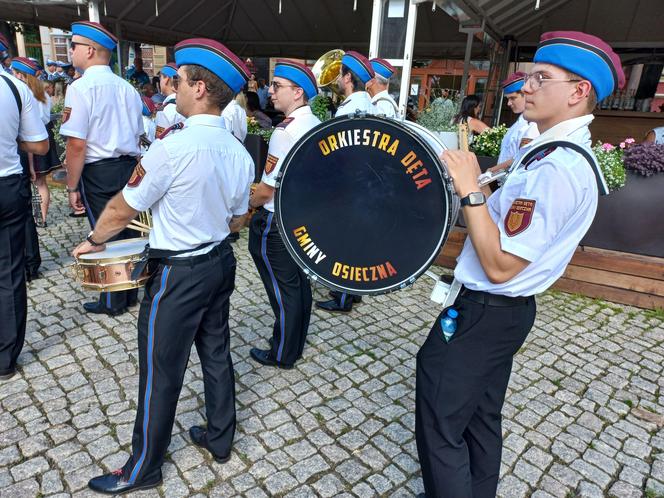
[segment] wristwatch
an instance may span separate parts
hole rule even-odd
[[[481,192],[472,192],[468,194],[468,195],[461,199],[460,204],[461,207],[468,206],[477,206],[485,204],[486,200],[485,195]]]
[[[98,243],[96,242],[92,239],[93,231],[92,231],[87,235],[86,239],[91,245],[96,247],[104,245],[104,243]]]
[[[74,193],[79,191],[79,190],[78,186],[74,188],[69,188],[71,187],[66,186],[66,191],[69,193]]]

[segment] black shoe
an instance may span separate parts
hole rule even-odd
[[[85,311],[89,313],[96,314],[106,314],[110,316],[116,316],[121,314],[127,311],[126,308],[122,308],[115,310],[107,308],[97,301],[85,303],[83,305]]]
[[[13,378],[15,375],[17,373],[15,368],[10,371],[4,374],[0,375],[0,381],[7,381]]]
[[[138,482],[131,484],[127,481],[123,475],[122,470],[119,470],[112,473],[99,476],[93,478],[89,481],[88,486],[92,490],[99,493],[113,495],[119,495],[135,491],[153,488],[162,484],[161,473],[157,481],[150,483],[142,483]]]
[[[228,242],[233,243],[239,240],[240,236],[239,232],[233,232],[228,235],[226,239]]]
[[[250,351],[250,355],[252,359],[261,364],[267,366],[272,366],[283,369],[293,369],[295,365],[291,365],[280,363],[275,359],[271,355],[271,350],[264,350],[257,348],[252,348]]]
[[[86,217],[86,213],[84,212],[80,213],[70,212],[68,216],[73,218],[77,218]]]
[[[349,294],[346,294],[346,298],[348,299],[352,298],[353,303],[358,303],[362,302],[362,296]],[[329,293],[330,296],[340,301],[341,300],[342,292],[332,290]]]
[[[343,306],[335,299],[327,301],[318,301],[315,303],[317,307],[323,310],[333,312],[350,312],[352,309],[353,299],[348,298],[345,302]]]
[[[35,223],[36,227],[39,228],[47,228],[48,226],[47,222],[44,221],[44,222]]]
[[[212,456],[216,462],[222,464],[228,462],[232,456],[230,454],[226,456],[219,456],[214,453],[209,447],[207,440],[207,431],[203,428],[199,426],[192,426],[189,431],[190,436],[194,444],[208,451]]]
[[[26,282],[30,282],[34,280],[36,280],[42,277],[43,276],[38,270],[32,271],[30,271],[26,270]]]

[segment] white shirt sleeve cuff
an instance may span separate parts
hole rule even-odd
[[[67,137],[71,137],[80,139],[85,140],[87,140],[87,136],[83,134],[78,132],[72,131],[62,130],[61,128],[60,133],[61,135]]]
[[[521,244],[510,238],[505,235],[501,234],[501,250],[522,258],[530,262],[532,262],[539,258],[543,252]]]
[[[43,140],[48,139],[48,135],[49,134],[45,133],[44,134],[32,135],[20,135],[20,137],[19,137],[21,141],[32,142],[42,141]]]

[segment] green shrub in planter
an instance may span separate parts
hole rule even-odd
[[[476,155],[480,156],[497,157],[500,155],[501,143],[507,131],[507,127],[503,124],[488,129],[482,133],[474,136],[473,141],[470,148]]]
[[[624,148],[614,146],[611,144],[598,141],[592,149],[597,159],[610,191],[614,191],[624,187],[626,179],[626,174],[623,160]]]

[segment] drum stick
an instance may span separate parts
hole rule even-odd
[[[139,221],[135,219],[132,219],[129,224],[132,225],[144,228],[145,229],[151,229],[151,227],[150,226]]]
[[[148,234],[150,233],[150,228],[144,227],[146,226],[130,223],[127,226],[127,228],[143,233]]]

